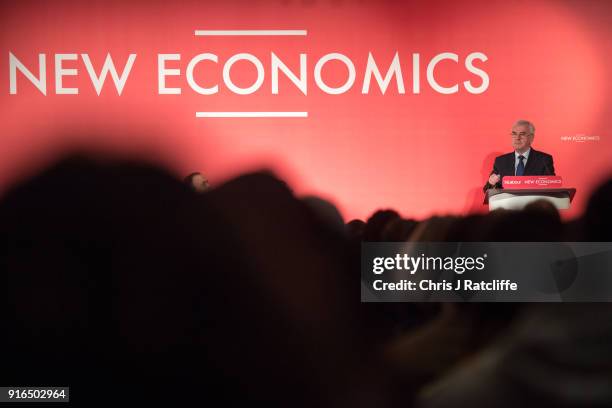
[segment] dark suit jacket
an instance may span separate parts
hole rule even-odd
[[[531,148],[526,165],[524,175],[555,175],[552,155],[537,151]],[[505,176],[515,176],[515,152],[513,152],[496,157],[491,175],[492,173],[499,174],[502,178]],[[487,182],[483,188],[483,192],[491,188],[502,188],[502,179],[494,186]]]

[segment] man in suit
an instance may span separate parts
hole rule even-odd
[[[493,188],[502,188],[502,177],[507,176],[540,175],[555,175],[552,155],[535,150],[531,146],[534,138],[535,128],[531,122],[524,120],[519,120],[513,125],[511,133],[512,143],[514,150],[513,152],[496,157],[492,171],[488,180],[483,189],[483,191]]]

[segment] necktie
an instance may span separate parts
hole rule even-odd
[[[519,155],[518,157],[519,161],[518,165],[516,169],[516,176],[523,176],[524,174],[525,169],[524,162],[525,157],[523,155]]]

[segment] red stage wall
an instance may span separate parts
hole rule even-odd
[[[408,217],[483,210],[481,190],[495,155],[511,151],[509,132],[513,121],[526,118],[536,124],[535,148],[554,155],[556,172],[564,178],[564,184],[579,189],[574,207],[566,216],[581,214],[590,190],[612,173],[610,45],[612,3],[608,1],[301,1],[273,1],[112,2],[40,1],[3,2],[1,7],[0,78],[2,141],[0,152],[0,188],[4,190],[15,181],[39,168],[64,150],[74,146],[137,154],[166,164],[182,175],[197,170],[207,173],[213,185],[240,172],[265,166],[274,169],[301,194],[316,193],[335,202],[347,218],[365,217],[380,207],[392,207]],[[252,94],[237,94],[223,80],[224,65],[234,54],[249,53],[262,62],[263,82]],[[131,53],[136,55],[120,96],[109,74],[98,96],[82,54],[86,54],[94,71],[98,74],[109,52],[120,76]],[[393,76],[384,94],[373,76],[367,94],[362,91],[370,52],[384,78],[397,52],[405,93]],[[200,112],[234,111],[307,112],[307,117],[273,118],[195,118]],[[276,95],[272,90],[272,53],[299,77],[301,53],[306,55],[306,94],[281,71]],[[241,59],[229,68],[230,81],[238,88],[257,87],[257,66]],[[272,36],[195,36],[195,30],[306,30],[306,35]],[[321,64],[319,83],[315,75],[317,61],[331,53],[343,54],[354,65],[355,81],[344,93],[326,93],[320,83],[339,89],[349,79],[349,68],[337,59]],[[186,79],[189,62],[199,54],[216,54],[218,62],[206,60],[193,65],[192,78],[202,89],[218,85],[218,92],[206,96],[193,90]],[[159,54],[181,54],[165,62],[166,70],[179,69],[181,75],[165,75],[165,88],[181,88],[181,94],[162,94],[159,85]],[[459,85],[456,92],[444,95],[427,80],[427,67],[434,57],[443,53],[457,54],[457,62],[445,58],[433,67],[433,79],[443,88]],[[487,56],[472,62],[472,71],[465,66],[470,54]],[[57,87],[58,58],[63,70],[61,89]],[[42,53],[45,59],[44,88],[39,64]],[[17,62],[33,74],[29,80]],[[419,59],[417,74],[413,62],[415,53]],[[463,81],[478,90],[470,94]]]

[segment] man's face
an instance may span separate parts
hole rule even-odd
[[[196,174],[192,179],[192,183],[195,191],[200,192],[206,191],[209,187],[209,185],[208,181],[203,175],[199,174]]]
[[[514,150],[521,153],[527,151],[533,141],[534,135],[530,133],[529,126],[525,125],[518,125],[513,127],[511,133],[512,141],[512,145]]]

